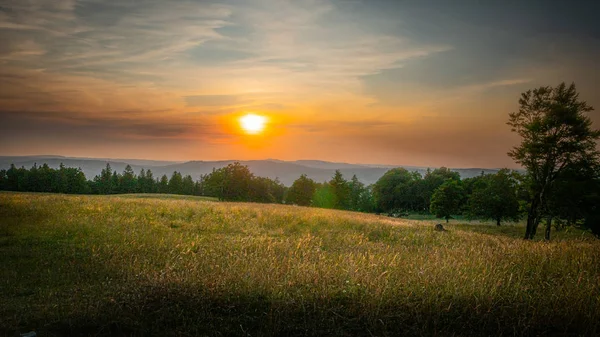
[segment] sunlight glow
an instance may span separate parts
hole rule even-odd
[[[242,128],[246,133],[251,134],[257,134],[263,131],[265,127],[266,121],[266,117],[258,115],[252,114],[248,114],[241,117],[239,121]]]

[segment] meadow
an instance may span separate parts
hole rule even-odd
[[[223,203],[193,197],[143,196],[84,196],[26,193],[0,193],[0,335],[11,336],[34,330],[41,336],[130,336],[286,336],[511,335],[600,335],[600,240],[575,228],[554,234],[551,242],[521,240],[524,228],[518,224],[503,226],[452,220],[444,233],[434,231],[435,220],[408,220],[352,212],[269,204]]]

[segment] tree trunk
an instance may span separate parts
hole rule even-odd
[[[500,226],[501,225],[501,221],[499,217],[498,219],[495,220],[497,221],[496,224],[498,226]]]
[[[449,218],[447,216],[446,218],[446,223],[450,222],[449,221]]]
[[[551,231],[552,217],[548,217],[546,223],[545,236],[545,240],[549,241],[551,237]]]
[[[528,214],[527,221],[526,232],[524,238],[526,240],[530,240],[534,238],[537,228],[539,222],[538,217],[538,198],[533,198]]]

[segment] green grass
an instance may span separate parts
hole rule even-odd
[[[433,221],[404,220],[358,213],[289,206],[240,203],[219,203],[197,199],[0,193],[0,335],[10,336],[35,329],[42,336],[82,335],[235,336],[373,335],[378,336],[419,335],[595,335],[600,333],[600,241],[579,230],[557,233],[551,243],[521,241],[521,226],[497,226],[451,222],[447,232],[434,232]]]

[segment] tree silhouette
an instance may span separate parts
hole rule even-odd
[[[597,165],[599,154],[596,148],[596,141],[600,136],[600,131],[591,129],[592,121],[584,114],[594,109],[585,102],[579,99],[579,95],[574,84],[567,86],[564,82],[555,87],[542,87],[524,92],[519,100],[519,111],[510,113],[508,125],[521,137],[521,144],[513,148],[508,154],[512,158],[527,169],[530,179],[531,201],[528,212],[525,239],[533,239],[542,217],[546,216],[550,217],[547,222],[546,231],[546,239],[550,239],[551,219],[552,214],[548,208],[548,201],[554,191],[555,183],[565,171],[583,165]]]

